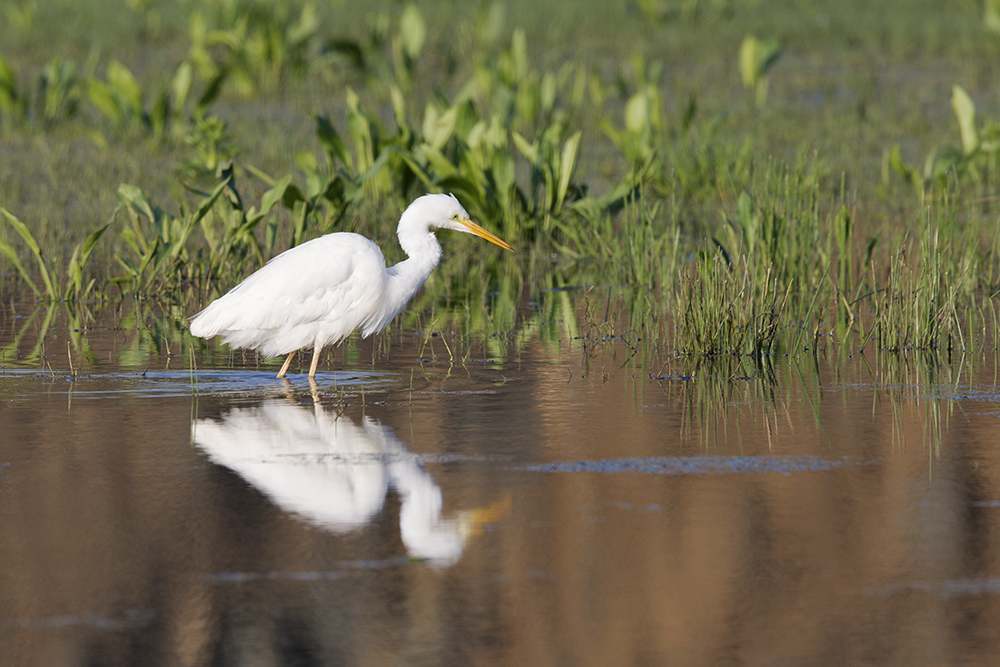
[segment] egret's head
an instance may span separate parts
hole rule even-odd
[[[403,215],[430,228],[449,229],[476,235],[508,250],[513,250],[508,244],[470,219],[469,215],[453,194],[427,194],[414,200]]]

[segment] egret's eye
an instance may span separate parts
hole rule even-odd
[[[451,220],[458,222],[460,218],[459,214],[455,213],[453,215],[452,213]]]

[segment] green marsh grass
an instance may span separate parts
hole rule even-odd
[[[819,352],[831,345],[892,351],[965,348],[996,331],[998,278],[997,99],[988,86],[1000,48],[990,33],[927,3],[925,20],[852,3],[804,30],[787,8],[728,4],[724,12],[692,6],[676,15],[643,5],[600,21],[590,2],[566,9],[561,22],[537,21],[543,8],[524,3],[443,8],[428,4],[323,5],[225,1],[157,7],[138,2],[112,22],[125,38],[88,51],[54,19],[60,9],[80,18],[83,32],[107,35],[95,21],[96,0],[68,8],[53,0],[20,21],[34,39],[64,45],[61,53],[40,55],[34,41],[0,26],[0,135],[12,158],[0,170],[4,293],[27,291],[42,301],[83,301],[131,295],[163,301],[192,312],[283,249],[335,229],[359,230],[380,241],[390,261],[401,259],[392,239],[399,210],[424,191],[454,191],[474,216],[516,245],[518,257],[497,258],[456,238],[446,241],[449,255],[400,325],[511,338],[523,326],[550,338],[599,332],[650,358],[663,354],[760,359]],[[591,289],[623,292],[599,323],[580,300]],[[830,74],[809,64],[846,51],[867,58],[864,76],[847,64]],[[892,78],[902,62],[927,73],[926,82]],[[740,68],[758,103],[741,103]],[[25,178],[40,153],[44,179]],[[562,65],[570,43],[580,58]],[[941,62],[957,63],[943,78]]]

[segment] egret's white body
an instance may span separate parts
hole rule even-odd
[[[364,337],[381,330],[400,312],[419,289],[440,260],[442,251],[431,228],[449,229],[475,234],[507,249],[509,245],[470,220],[468,214],[453,195],[432,194],[419,197],[405,210],[399,222],[397,236],[408,259],[387,268],[379,247],[367,238],[353,233],[332,233],[313,240],[280,254],[191,319],[191,334],[204,338],[221,335],[233,347],[256,349],[266,356],[289,355],[277,377],[283,377],[297,349],[312,347],[313,356],[309,377],[314,377],[320,352],[325,345],[338,343],[360,328]]]

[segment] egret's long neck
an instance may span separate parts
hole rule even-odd
[[[393,303],[399,303],[399,309],[413,297],[439,262],[442,255],[442,250],[434,235],[425,224],[418,224],[408,215],[409,209],[401,219],[398,230],[398,239],[408,259],[398,263],[388,269],[390,280],[390,297]]]

